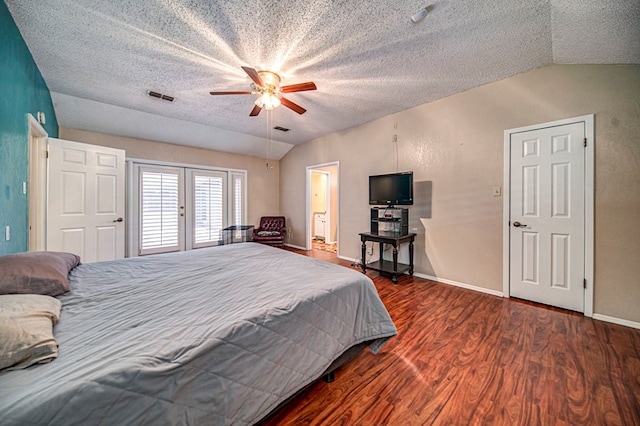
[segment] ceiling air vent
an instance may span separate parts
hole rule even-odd
[[[274,128],[275,130],[279,130],[285,132],[289,131],[290,129],[279,126],[275,126]]]
[[[175,98],[171,96],[166,95],[153,91],[149,90],[147,93],[149,96],[165,100],[171,102],[173,102]]]

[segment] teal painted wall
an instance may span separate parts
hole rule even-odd
[[[40,110],[46,114],[46,123],[44,127],[50,137],[58,137],[58,127],[49,90],[32,56],[4,2],[0,2],[0,222],[0,255],[24,251],[28,249],[28,201],[22,190],[23,182],[28,182],[28,129],[27,114],[31,113],[35,117]],[[5,226],[10,226],[11,236],[9,241],[5,240]]]

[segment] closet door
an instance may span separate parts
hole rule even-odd
[[[222,172],[192,169],[187,169],[187,179],[188,183],[186,187],[188,203],[187,226],[188,231],[187,240],[187,249],[191,249],[209,246],[218,245],[222,229],[228,226],[228,193],[227,189],[228,173]]]
[[[136,165],[139,195],[138,216],[139,230],[138,255],[142,255],[178,251],[183,249],[185,242],[185,221],[184,180],[184,169],[175,167]]]

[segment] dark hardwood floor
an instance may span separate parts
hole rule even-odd
[[[640,425],[640,330],[589,319],[580,314],[511,299],[505,299],[409,276],[400,277],[398,286],[374,272],[369,272],[400,333],[387,343],[376,356],[367,349],[337,371],[335,381],[331,383],[319,381],[267,421],[264,425],[429,425],[433,424],[476,425]],[[328,252],[291,250],[348,267],[349,263]]]

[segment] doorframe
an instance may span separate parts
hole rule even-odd
[[[46,217],[47,195],[47,160],[46,155],[48,134],[44,128],[32,114],[27,113],[28,129],[28,180],[27,191],[28,213],[28,251],[42,251],[46,250]]]
[[[511,138],[513,134],[546,128],[578,123],[583,123],[587,144],[585,151],[585,174],[584,178],[585,198],[585,221],[584,235],[585,239],[584,262],[584,276],[586,283],[584,298],[584,316],[593,318],[594,278],[594,203],[595,187],[594,183],[595,167],[594,159],[595,147],[594,114],[582,116],[506,130],[504,132],[504,152],[503,185],[504,189],[503,206],[503,217],[505,229],[503,233],[503,297],[510,298],[510,234],[511,230],[510,223],[510,180]]]
[[[331,209],[332,207],[330,202],[331,198],[331,173],[326,171],[322,170],[311,169],[311,174],[316,173],[325,176],[325,223],[324,227],[325,243],[329,243],[328,238],[329,233],[330,235],[330,229],[331,221],[330,223]],[[311,217],[312,229],[315,228],[315,220],[313,216],[315,212],[311,212]],[[311,182],[311,190],[313,193],[313,179]],[[312,239],[313,237],[313,231],[312,233]]]
[[[333,161],[335,162],[330,162],[312,165],[306,167],[306,197],[305,220],[306,229],[305,250],[311,250],[312,246],[312,221],[311,202],[312,198],[311,183],[311,173],[315,169],[333,166],[337,166],[338,182],[336,190],[338,199],[336,232],[338,245],[338,252],[340,249],[340,198],[340,161]],[[328,181],[327,184],[329,191],[327,191],[327,199],[330,200],[330,181]],[[331,208],[336,208],[330,206],[328,202],[327,206]],[[329,229],[330,234],[330,225]],[[329,209],[328,212],[330,214]]]

